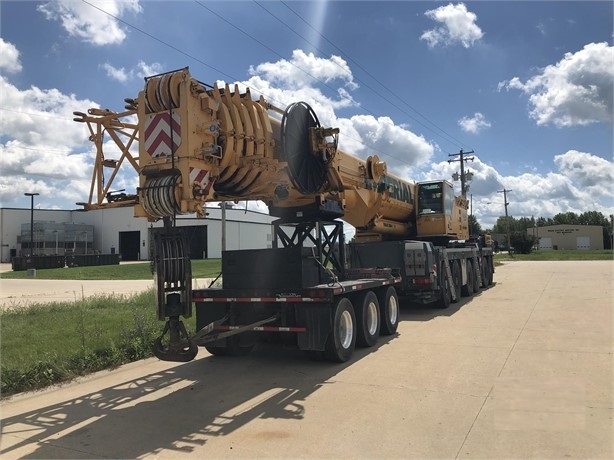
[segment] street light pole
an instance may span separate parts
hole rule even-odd
[[[30,217],[30,257],[34,256],[33,255],[33,245],[34,235],[33,218],[34,200],[34,196],[38,196],[40,194],[38,193],[24,193],[25,196],[30,196],[31,200]]]
[[[508,212],[508,207],[509,203],[507,200],[507,192],[511,192],[512,190],[503,188],[505,189],[502,190],[497,192],[499,193],[503,193],[504,195],[504,201],[505,213],[506,221],[507,239],[508,253],[512,256],[511,243],[510,230],[510,226]]]

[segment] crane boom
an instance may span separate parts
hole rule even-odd
[[[282,217],[339,217],[358,229],[359,233],[385,235],[400,238],[414,236],[416,231],[414,219],[417,185],[388,173],[386,164],[375,154],[364,160],[338,149],[339,129],[322,127],[313,109],[304,102],[293,103],[284,111],[265,101],[263,97],[253,101],[249,88],[209,86],[194,79],[186,69],[150,77],[132,106],[137,112],[141,140],[139,144],[140,182],[136,215],[155,219],[193,213],[204,216],[204,206],[208,201],[261,200],[268,205],[271,215]],[[452,235],[461,236],[459,230]]]

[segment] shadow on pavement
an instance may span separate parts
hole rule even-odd
[[[278,419],[299,420],[305,417],[303,400],[326,384],[339,372],[386,344],[396,336],[380,337],[376,346],[368,349],[357,349],[352,360],[345,364],[311,361],[299,349],[290,349],[262,342],[249,356],[237,358],[205,356],[188,363],[177,365],[164,371],[121,382],[111,387],[3,420],[2,433],[24,439],[14,445],[0,449],[0,456],[14,456],[15,450],[39,441],[36,449],[27,458],[133,458],[155,455],[163,450],[184,454],[192,452],[195,447],[204,445],[213,438],[226,435],[256,419]],[[292,434],[265,432],[261,436],[288,437]]]

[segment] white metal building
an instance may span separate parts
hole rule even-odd
[[[162,226],[162,221],[151,223],[144,218],[134,218],[132,206],[91,211],[73,210],[54,210],[34,209],[33,214],[35,236],[38,222],[39,226],[59,228],[59,224],[81,224],[93,227],[93,236],[87,236],[93,240],[86,243],[89,251],[105,254],[120,253],[123,260],[148,260],[151,248],[149,228]],[[270,248],[272,244],[272,232],[271,223],[274,219],[267,214],[241,209],[226,209],[226,250]],[[195,216],[177,216],[177,226],[186,227],[189,239],[192,259],[209,258],[220,258],[222,247],[222,210],[217,205],[207,208],[208,215],[206,219],[200,219]],[[22,248],[22,224],[30,226],[30,209],[0,208],[0,262],[7,263],[15,256],[24,255]],[[57,245],[56,241],[38,241],[34,239],[34,256],[43,247],[45,254],[52,254]],[[30,242],[24,240],[24,248]],[[67,250],[64,246],[60,251]]]

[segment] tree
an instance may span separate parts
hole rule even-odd
[[[578,215],[573,212],[567,212],[563,213],[556,214],[553,218],[553,225],[579,225],[578,219]]]
[[[471,235],[479,235],[483,233],[481,226],[474,215],[469,215],[468,217],[469,233]]]

